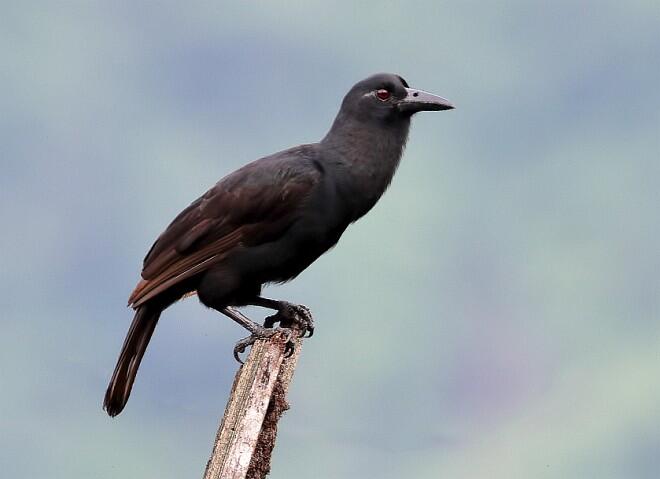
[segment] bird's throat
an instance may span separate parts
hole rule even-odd
[[[399,164],[406,142],[410,125],[409,121],[403,121],[396,124],[374,124],[359,122],[344,121],[336,123],[321,143],[329,154],[330,166],[337,169],[340,177],[341,192],[352,205],[355,212],[354,220],[359,218],[372,208],[388,187]]]

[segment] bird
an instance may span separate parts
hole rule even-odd
[[[237,343],[234,353],[235,358],[258,338],[265,338],[282,329],[273,327],[278,321],[282,327],[296,321],[310,337],[315,328],[307,307],[262,297],[263,286],[290,281],[336,244],[348,226],[366,214],[376,203],[388,187],[399,164],[408,136],[412,116],[418,112],[448,110],[455,108],[447,99],[409,86],[400,75],[389,73],[378,73],[356,83],[345,96],[330,130],[318,143],[304,144],[258,159],[227,175],[180,213],[156,240],[144,259],[141,278],[128,300],[135,313],[104,398],[103,407],[111,417],[118,415],[126,405],[140,364],[162,312],[183,297],[196,294],[202,304],[227,316],[247,329],[252,334]],[[277,311],[262,326],[243,315],[237,308],[253,305]]]

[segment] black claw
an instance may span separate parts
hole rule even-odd
[[[275,324],[275,323],[280,322],[280,319],[277,313],[276,315],[272,315],[265,318],[263,326],[266,328],[273,328]]]
[[[282,327],[291,327],[294,323],[300,326],[301,331],[299,337],[303,338],[312,336],[314,332],[314,325],[313,318],[309,309],[302,305],[297,305],[285,302],[281,302],[281,309],[273,316],[267,317],[264,325],[279,322]]]
[[[295,343],[291,340],[292,332],[290,328],[259,328],[249,336],[238,341],[235,346],[233,351],[233,355],[237,362],[244,364],[240,357],[240,354],[245,352],[248,347],[253,345],[256,340],[269,338],[278,333],[285,333],[285,353],[286,357],[290,357],[294,353]],[[270,318],[266,318],[267,322]]]
[[[240,354],[245,352],[248,346],[253,345],[256,340],[266,336],[263,332],[258,333],[254,333],[251,335],[238,341],[235,346],[233,352],[234,358],[241,364],[245,364],[240,358]]]
[[[285,358],[288,358],[292,356],[295,350],[295,344],[294,342],[290,340],[286,342],[285,347],[284,354]]]
[[[241,364],[244,364],[244,361],[240,358],[240,354],[244,352],[245,352],[245,348],[242,344],[237,344],[234,349],[233,353],[235,360]]]
[[[235,348],[233,354],[233,355],[236,361],[243,365],[244,363],[241,359],[239,355],[239,353]]]

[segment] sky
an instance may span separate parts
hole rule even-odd
[[[246,334],[236,324],[189,299],[172,306],[162,317],[143,362],[128,407],[113,420],[100,409],[103,395],[132,315],[125,300],[139,278],[141,260],[155,238],[179,211],[234,168],[265,155],[323,137],[350,85],[375,72],[397,72],[413,86],[451,99],[457,110],[416,115],[402,163],[389,191],[369,215],[349,228],[338,245],[291,283],[267,289],[268,296],[305,304],[314,312],[317,333],[306,342],[289,395],[291,408],[282,419],[270,477],[489,478],[656,478],[660,473],[660,193],[660,3],[653,1],[411,2],[15,2],[3,4],[0,20],[0,323],[0,463],[6,478],[174,478],[202,476],[237,365],[231,355],[233,344]],[[254,307],[246,312],[258,320],[267,313]]]

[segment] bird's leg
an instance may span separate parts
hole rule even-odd
[[[233,351],[235,359],[242,364],[239,354],[245,352],[247,347],[253,345],[256,340],[261,339],[266,339],[271,337],[277,333],[284,333],[286,338],[285,349],[285,354],[288,358],[293,352],[294,344],[291,338],[291,331],[287,328],[266,328],[251,320],[234,308],[230,307],[226,307],[220,310],[221,312],[239,324],[249,331],[251,335],[238,341],[235,346]]]
[[[282,327],[289,328],[295,323],[299,325],[302,331],[301,337],[304,337],[307,333],[310,338],[314,332],[314,323],[312,315],[310,311],[306,306],[293,304],[288,302],[270,299],[261,297],[258,297],[250,303],[253,305],[272,309],[278,312],[274,315],[267,317],[264,322],[264,327],[272,328],[278,321]]]
[[[253,334],[261,335],[267,338],[267,333],[264,327],[253,321],[248,318],[235,308],[231,307],[226,307],[221,310],[221,312],[242,326],[246,329]]]

